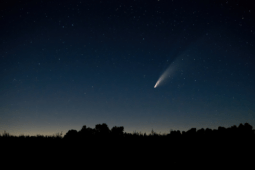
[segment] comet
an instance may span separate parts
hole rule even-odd
[[[162,85],[168,81],[166,80],[170,80],[169,79],[174,77],[180,70],[181,72],[180,68],[182,68],[186,65],[188,64],[186,63],[190,61],[183,55],[185,54],[183,54],[177,57],[176,58],[168,67],[159,78],[156,83],[154,87],[154,88],[158,88],[157,87]]]
[[[191,64],[194,65],[195,57],[197,56],[190,55],[190,50],[193,49],[193,51],[196,44],[196,46],[197,48],[197,43],[192,45],[189,46],[191,47],[187,47],[187,49],[178,54],[179,53],[172,52],[171,55],[172,57],[176,55],[178,56],[174,59],[174,60],[163,73],[159,78],[154,86],[154,88],[156,88],[162,85],[167,82],[170,78],[172,78],[177,75],[182,75],[184,71],[187,72],[188,72],[187,70],[189,69]],[[200,44],[200,41],[199,42]]]
[[[156,88],[160,81],[161,80],[158,80],[155,85],[154,88]]]
[[[167,79],[173,76],[174,73],[176,69],[176,66],[174,62],[173,63],[169,65],[169,66],[163,73],[159,78],[154,87],[154,88],[158,88],[157,87],[165,82],[166,82]]]

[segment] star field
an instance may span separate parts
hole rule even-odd
[[[65,133],[71,129],[80,130],[83,125],[94,128],[96,124],[106,123],[110,128],[114,126],[124,126],[124,132],[138,131],[150,133],[152,129],[156,132],[169,133],[170,129],[185,131],[193,127],[198,128],[216,128],[220,126],[228,127],[242,123],[248,123],[255,127],[255,59],[255,44],[254,5],[248,1],[209,1],[145,0],[123,1],[111,0],[101,1],[97,0],[49,1],[5,1],[0,1],[0,132],[6,131],[14,135],[26,134],[31,135],[41,134],[46,135],[51,135],[57,132]],[[161,75],[168,67],[172,62],[175,70],[162,86],[153,88]]]

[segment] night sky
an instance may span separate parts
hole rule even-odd
[[[1,0],[0,5],[0,133],[8,132],[12,135],[52,135],[58,132],[66,133],[70,129],[80,130],[83,125],[94,128],[96,124],[106,123],[110,129],[114,126],[124,126],[124,131],[130,133],[135,132],[150,133],[152,129],[159,134],[168,133],[172,130],[186,131],[192,128],[207,128],[216,129],[220,126],[227,127],[247,122],[255,128],[255,5],[251,1],[241,0],[109,0],[74,0],[70,1],[58,0],[21,0]],[[170,69],[168,76],[155,89],[154,86],[164,72]]]

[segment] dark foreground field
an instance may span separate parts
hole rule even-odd
[[[229,128],[220,127],[216,130],[206,129],[201,129],[197,130],[193,128],[185,132],[176,131],[172,131],[168,134],[161,135],[154,132],[148,135],[139,133],[124,133],[124,127],[114,127],[110,130],[106,124],[97,124],[94,129],[83,126],[80,131],[70,130],[63,136],[60,134],[53,136],[12,136],[7,133],[0,135],[1,153],[3,155],[2,164],[7,163],[10,167],[37,166],[33,168],[72,168],[80,168],[87,169],[99,167],[125,169],[129,167],[136,169],[152,167],[159,169],[163,168],[186,167],[193,167],[206,169],[216,168],[220,169],[227,168],[244,168],[254,165],[255,143],[255,134],[252,126],[247,123],[241,124],[237,127],[233,126]]]

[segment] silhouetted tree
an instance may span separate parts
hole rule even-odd
[[[179,130],[175,131],[173,129],[170,133],[171,136],[176,137],[180,137],[181,136],[181,132]]]
[[[203,136],[205,134],[205,130],[203,128],[198,130],[197,129],[197,133],[199,136]]]
[[[80,131],[80,132],[85,131],[87,130],[86,125],[84,125]]]
[[[196,134],[196,128],[192,128],[185,133],[190,136],[195,136]]]
[[[250,124],[246,123],[244,125],[244,129],[247,131],[252,131],[252,126]]]
[[[184,132],[183,130],[181,134],[184,136],[186,134],[185,130]]]
[[[119,127],[114,126],[111,130],[112,135],[115,136],[123,136],[124,128],[123,126]]]
[[[245,136],[249,136],[253,135],[252,126],[250,124],[246,123],[244,125],[242,124],[239,125],[238,130],[240,135]]]
[[[77,130],[72,130],[74,129],[70,130],[65,134],[64,139],[74,139],[78,137],[78,133]]]
[[[226,128],[224,127],[219,126],[218,129],[218,135],[222,136],[223,138],[226,134]]]
[[[81,139],[90,138],[94,137],[96,133],[96,130],[89,127],[87,128],[85,124],[79,132],[78,131],[79,135],[79,136]]]
[[[100,136],[105,136],[109,135],[110,131],[109,126],[108,128],[107,124],[103,123],[104,124],[97,124],[95,127],[96,133]]]
[[[238,131],[238,129],[236,125],[233,126],[232,125],[230,129],[229,127],[229,133],[232,135],[236,135]]]
[[[213,131],[211,130],[213,129],[207,128],[206,127],[205,134],[207,135],[211,135]]]

